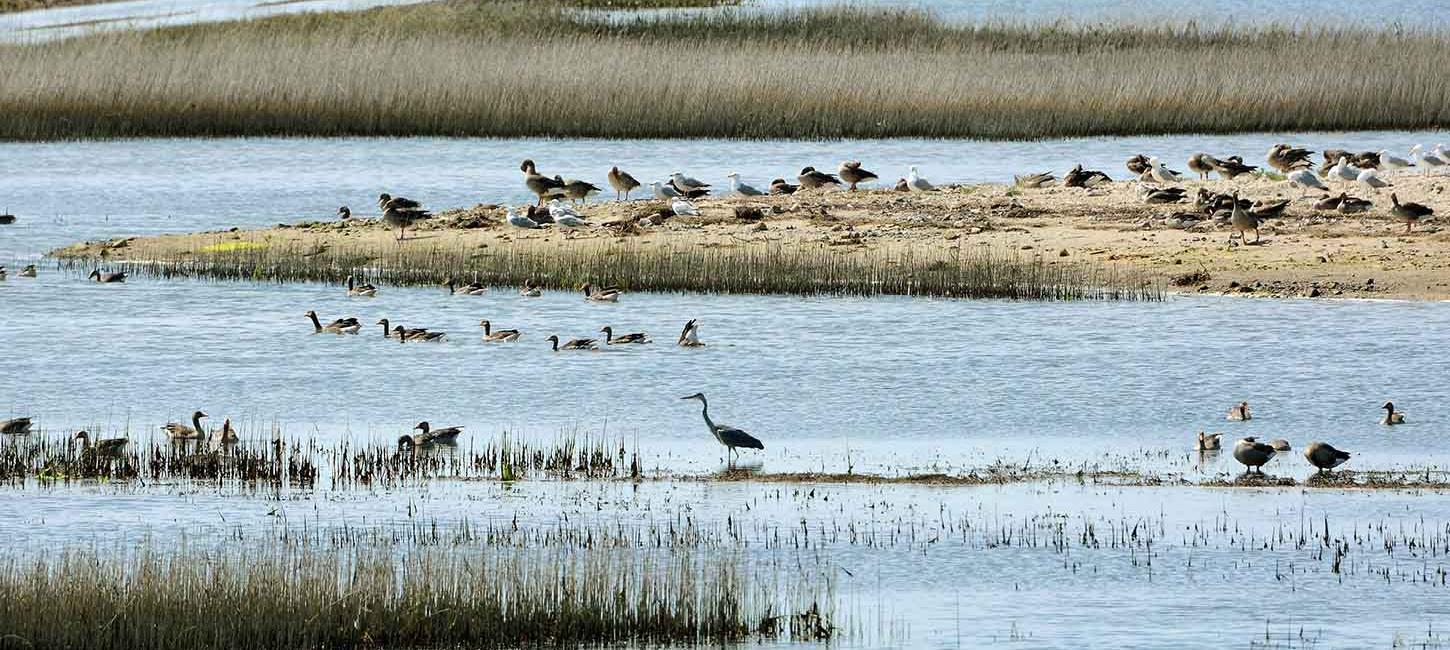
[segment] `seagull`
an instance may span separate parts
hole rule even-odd
[[[1151,157],[1149,160],[1153,177],[1160,182],[1165,183],[1177,183],[1182,180],[1180,175],[1166,168],[1162,162],[1156,157]]]
[[[1391,186],[1391,184],[1379,178],[1375,169],[1366,169],[1361,171],[1357,178],[1357,183],[1369,189],[1377,191],[1378,189]]]
[[[555,222],[558,226],[569,229],[585,227],[588,227],[590,224],[580,217],[572,214],[564,214],[555,218]]]
[[[764,193],[753,187],[739,181],[740,175],[738,172],[733,172],[727,175],[730,180],[731,192],[743,196],[762,196]]]
[[[1435,152],[1424,152],[1422,146],[1417,144],[1412,148],[1411,153],[1424,169],[1427,175],[1436,170],[1449,164],[1446,160],[1437,154],[1442,153],[1440,145],[1437,147]]]
[[[557,199],[552,199],[548,206],[550,215],[554,217],[557,223],[559,216],[571,216],[577,218],[582,216],[571,206],[566,205]]]
[[[935,187],[925,179],[921,177],[917,166],[913,165],[909,169],[909,174],[907,180],[907,185],[910,191],[919,192],[933,191]]]
[[[672,186],[664,185],[659,182],[651,182],[650,185],[655,199],[664,200],[674,198],[678,198],[683,195]]]
[[[698,209],[693,203],[683,198],[675,198],[671,204],[671,209],[674,214],[679,215],[700,216]]]
[[[691,177],[687,177],[678,172],[675,172],[670,176],[674,186],[685,193],[692,192],[696,190],[707,189],[711,187],[711,185],[698,180]]]
[[[521,228],[530,229],[539,229],[541,226],[531,219],[515,212],[512,208],[507,208],[507,220],[510,225]]]
[[[1413,166],[1413,163],[1405,159],[1393,155],[1387,150],[1382,149],[1377,154],[1380,160],[1380,167],[1388,172]]]
[[[1328,189],[1312,171],[1308,169],[1300,169],[1289,173],[1285,176],[1291,185],[1305,189],[1315,189],[1327,191]]]
[[[1330,168],[1329,172],[1330,176],[1349,182],[1356,181],[1361,170],[1349,165],[1347,156],[1340,156],[1337,162]]]

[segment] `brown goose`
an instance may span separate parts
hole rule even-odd
[[[588,197],[601,191],[599,187],[585,181],[574,179],[562,179],[563,185],[564,196],[574,202],[576,201],[586,203]]]
[[[1136,176],[1140,176],[1150,171],[1151,167],[1148,156],[1144,154],[1139,154],[1129,158],[1125,165],[1132,175]]]
[[[1303,453],[1309,463],[1317,468],[1320,473],[1330,470],[1350,460],[1351,454],[1337,449],[1327,443],[1321,442],[1311,442],[1305,448]]]
[[[647,344],[652,342],[645,333],[641,332],[631,333],[614,336],[612,327],[606,326],[599,331],[605,335],[605,341],[606,345],[630,344]]]
[[[347,282],[347,295],[353,297],[373,297],[377,294],[377,289],[374,285],[367,283],[357,283],[353,275],[349,275]]]
[[[1276,218],[1282,216],[1286,210],[1290,202],[1289,200],[1283,200],[1267,202],[1261,200],[1253,203],[1249,211],[1255,218],[1260,219]]]
[[[324,327],[320,322],[319,318],[315,311],[310,310],[303,315],[311,320],[315,328],[314,333],[321,333],[325,332],[339,334],[357,334],[361,328],[359,321],[354,317],[336,319]]]
[[[1249,408],[1247,401],[1243,401],[1229,409],[1227,419],[1233,421],[1248,421],[1252,419],[1252,415]]]
[[[1247,244],[1246,233],[1251,230],[1255,232],[1256,237],[1255,244],[1260,241],[1259,227],[1261,222],[1258,217],[1243,208],[1238,202],[1238,196],[1236,192],[1234,198],[1235,202],[1230,215],[1230,225],[1233,231],[1230,236],[1230,243],[1232,242],[1234,233],[1238,234],[1241,243]]]
[[[1089,188],[1104,183],[1112,182],[1112,179],[1102,172],[1095,170],[1084,170],[1081,164],[1077,164],[1064,176],[1063,187],[1076,187]]]
[[[1253,173],[1258,170],[1257,166],[1248,165],[1244,164],[1241,156],[1231,156],[1222,160],[1215,160],[1213,166],[1214,171],[1220,174],[1222,178],[1232,180],[1241,175]]]
[[[1323,160],[1319,168],[1319,174],[1322,176],[1328,176],[1331,168],[1342,158],[1349,159],[1353,159],[1354,154],[1342,149],[1327,149],[1322,152]]]
[[[1250,469],[1262,473],[1262,466],[1266,464],[1278,453],[1273,446],[1265,443],[1257,442],[1254,437],[1247,437],[1238,441],[1233,450],[1233,455],[1235,459]]]
[[[37,270],[35,264],[28,264],[23,268],[19,274],[19,277],[28,278],[33,278],[37,277]]]
[[[99,455],[112,456],[121,454],[128,443],[127,439],[121,438],[100,439],[92,443],[87,431],[82,430],[76,433],[74,438],[80,445],[82,454],[93,453]]]
[[[557,335],[551,335],[547,339],[552,345],[552,350],[556,352],[560,351],[593,350],[597,349],[597,343],[595,339],[572,339],[561,345]]]
[[[1396,194],[1391,193],[1392,206],[1390,212],[1395,220],[1405,224],[1407,233],[1411,232],[1414,224],[1421,220],[1434,214],[1434,210],[1426,206],[1414,202],[1400,203]]]
[[[127,277],[126,272],[111,272],[103,273],[98,269],[92,272],[87,279],[94,279],[99,283],[124,283]]]
[[[617,302],[622,292],[620,288],[611,286],[607,287],[597,288],[587,282],[582,288],[583,293],[586,300],[596,302]]]
[[[394,331],[388,318],[381,318],[376,324],[381,325],[383,332],[385,338],[392,338]],[[405,335],[417,336],[428,331],[426,328],[413,328],[404,330]]]
[[[348,206],[340,206],[336,213],[341,220],[348,220],[352,218],[352,214]]]
[[[1141,192],[1141,197],[1144,202],[1150,204],[1168,204],[1180,202],[1184,199],[1186,190],[1180,187],[1158,189],[1146,188]]]
[[[400,229],[397,240],[401,241],[406,238],[406,229],[411,226],[417,221],[430,218],[432,216],[419,202],[402,197],[393,197],[386,193],[379,195],[378,205],[383,211],[383,220],[388,226]]]
[[[1286,144],[1279,144],[1272,147],[1267,156],[1267,162],[1278,171],[1286,174],[1292,171],[1309,168],[1313,165],[1309,158],[1313,153],[1306,149],[1292,147]]]
[[[608,174],[608,181],[611,186],[616,192],[616,200],[628,200],[630,192],[642,186],[633,176],[621,170],[617,166],[613,166]]]
[[[1210,172],[1216,171],[1219,161],[1212,156],[1206,153],[1194,153],[1187,161],[1188,168],[1193,172],[1199,175],[1201,180],[1207,180]]]
[[[1050,172],[1043,172],[1039,173],[1031,173],[1019,175],[1014,175],[1014,186],[1030,189],[1038,189],[1050,185],[1056,181],[1056,177]]]
[[[706,346],[698,338],[698,324],[696,319],[691,319],[686,323],[679,336],[677,342],[677,346],[693,348]]]
[[[491,324],[489,320],[485,319],[480,321],[479,326],[484,328],[485,332],[483,340],[487,342],[515,342],[520,338],[521,332],[516,329],[492,330]]]
[[[790,184],[780,177],[772,181],[769,187],[769,194],[774,195],[788,195],[793,194],[799,189],[798,185]]]
[[[205,430],[200,423],[202,419],[208,417],[203,411],[195,411],[191,417],[192,427],[181,423],[171,422],[159,428],[167,433],[168,437],[174,441],[199,440],[205,438]]]
[[[1336,211],[1340,205],[1347,197],[1347,193],[1342,192],[1339,196],[1329,196],[1314,203],[1313,208],[1319,211]]]
[[[838,171],[839,178],[848,184],[849,191],[856,191],[858,182],[859,183],[878,179],[878,175],[862,168],[860,161],[843,161],[840,165]]]
[[[435,444],[454,444],[463,430],[463,426],[456,426],[438,429],[432,429],[427,421],[420,421],[413,429],[421,431],[420,437],[424,438],[428,443]]]
[[[1340,201],[1338,209],[1341,214],[1357,214],[1367,212],[1373,207],[1373,202],[1369,200],[1351,196],[1347,196]]]
[[[232,428],[229,418],[225,418],[222,426],[220,430],[213,433],[218,442],[225,445],[234,444],[240,440],[238,432]]]
[[[19,435],[27,434],[31,432],[32,424],[32,419],[28,417],[21,417],[12,419],[0,420],[0,434]]]
[[[441,342],[447,334],[444,332],[435,332],[424,329],[406,329],[401,325],[395,325],[393,331],[393,335],[401,342],[413,341],[430,342]]]
[[[521,164],[520,168],[525,176],[525,183],[528,189],[538,197],[537,205],[542,205],[546,198],[553,198],[563,195],[563,182],[538,173],[534,162],[530,159],[526,159]]]
[[[830,186],[841,186],[840,179],[833,175],[818,171],[813,167],[809,166],[802,169],[797,178],[801,188],[808,189],[818,189]]]
[[[465,285],[455,285],[453,279],[449,278],[444,285],[448,292],[453,295],[479,296],[486,295],[488,291],[487,286],[477,282],[471,282]]]
[[[1198,434],[1196,451],[1216,451],[1221,449],[1221,441],[1222,433],[1207,434],[1201,431]]]

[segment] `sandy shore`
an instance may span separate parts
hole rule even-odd
[[[62,258],[92,257],[113,260],[174,260],[245,246],[305,252],[345,246],[349,252],[383,254],[399,247],[556,247],[607,246],[627,239],[637,245],[731,247],[763,242],[795,246],[827,246],[844,254],[896,248],[948,251],[966,246],[986,246],[1057,260],[1091,260],[1160,274],[1175,292],[1273,296],[1364,297],[1437,300],[1450,298],[1450,234],[1439,221],[1450,215],[1449,176],[1389,175],[1401,199],[1434,207],[1438,215],[1406,234],[1404,225],[1390,219],[1388,189],[1376,194],[1348,187],[1350,194],[1371,199],[1376,207],[1360,216],[1313,210],[1317,196],[1305,196],[1282,181],[1260,180],[1185,182],[1190,198],[1179,204],[1147,205],[1138,198],[1138,182],[1118,182],[1106,187],[1025,189],[991,184],[948,188],[932,193],[910,194],[878,189],[853,193],[811,191],[789,196],[700,199],[701,217],[658,217],[665,204],[652,201],[592,202],[578,209],[594,226],[570,232],[516,229],[503,224],[504,208],[486,204],[463,210],[441,210],[400,243],[384,225],[370,218],[305,222],[252,231],[231,230],[78,244],[52,252]],[[1230,228],[1209,218],[1186,228],[1177,214],[1196,211],[1191,198],[1200,187],[1223,192],[1240,191],[1244,198],[1293,200],[1285,215],[1266,221],[1258,244],[1229,243]],[[738,208],[757,208],[763,220],[738,218]]]

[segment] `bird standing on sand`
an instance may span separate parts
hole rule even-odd
[[[527,217],[519,214],[510,207],[506,209],[507,221],[510,225],[518,228],[531,229],[538,229],[542,227],[539,224]]]
[[[671,174],[670,180],[673,186],[682,193],[688,196],[700,191],[710,189],[711,185],[698,180],[692,177],[685,176],[679,172],[675,172]]]
[[[1196,153],[1189,157],[1187,163],[1189,170],[1197,174],[1201,180],[1208,180],[1209,173],[1216,170],[1219,161],[1208,154],[1200,152]]]
[[[1380,162],[1380,167],[1386,171],[1393,171],[1412,167],[1413,163],[1409,160],[1392,155],[1389,151],[1381,149],[1377,154]]]
[[[1445,167],[1450,162],[1436,154],[1441,150],[1438,146],[1435,152],[1424,152],[1422,146],[1417,144],[1411,149],[1411,154],[1423,169],[1425,174],[1428,175],[1440,168]]]
[[[588,197],[599,192],[600,188],[588,182],[576,179],[562,179],[564,196],[574,202],[582,202],[587,204]]]
[[[1257,442],[1254,437],[1247,437],[1237,441],[1232,453],[1236,460],[1252,470],[1256,470],[1262,475],[1262,466],[1271,460],[1278,453],[1273,446],[1265,443]]]
[[[1267,162],[1278,171],[1286,174],[1292,171],[1306,169],[1312,166],[1310,159],[1312,152],[1306,149],[1292,147],[1286,144],[1279,144],[1272,147],[1267,156]]]
[[[659,182],[651,182],[650,184],[654,198],[660,200],[667,200],[682,197],[683,194],[670,185],[666,185]]]
[[[1415,223],[1434,214],[1434,210],[1421,204],[1411,202],[1401,203],[1398,199],[1396,193],[1391,193],[1392,206],[1390,212],[1394,219],[1406,225],[1406,233],[1410,233]]]
[[[554,197],[563,196],[563,182],[538,173],[534,162],[530,159],[526,159],[521,164],[520,168],[524,175],[526,187],[537,196],[537,205],[542,205],[545,199]]]
[[[1167,168],[1157,157],[1150,158],[1151,171],[1153,178],[1162,183],[1171,184],[1181,182],[1181,175]]]
[[[807,166],[801,170],[797,178],[801,188],[806,189],[818,189],[833,186],[839,187],[841,184],[839,179],[834,175],[821,172],[811,166]]]
[[[406,236],[406,228],[419,220],[431,218],[431,214],[423,208],[419,202],[402,197],[393,197],[386,193],[379,196],[378,205],[383,211],[383,219],[388,225],[399,229],[398,241],[404,240]]]
[[[1356,182],[1361,186],[1376,192],[1382,188],[1393,186],[1379,177],[1376,170],[1372,169],[1363,169],[1358,176]]]
[[[1336,467],[1348,461],[1351,457],[1350,453],[1336,449],[1327,443],[1315,441],[1308,444],[1305,448],[1303,453],[1307,461],[1318,469],[1319,473],[1323,473]]]
[[[1305,195],[1309,189],[1328,191],[1328,187],[1316,176],[1312,170],[1306,169],[1300,169],[1288,173],[1286,177],[1289,183],[1293,186],[1306,190]]]
[[[860,161],[843,161],[840,165],[838,171],[838,175],[841,180],[847,183],[849,191],[856,191],[858,183],[871,181],[878,179],[878,175],[862,168]]]
[[[680,398],[684,400],[695,399],[702,403],[702,415],[709,430],[720,443],[727,447],[727,453],[733,456],[738,454],[737,448],[764,449],[763,443],[743,430],[726,424],[718,424],[712,421],[708,414],[708,402],[702,392]]]
[[[1252,173],[1258,170],[1258,167],[1244,164],[1240,156],[1232,156],[1221,160],[1216,159],[1212,160],[1212,168],[1219,174],[1221,178],[1232,180],[1242,175]]]
[[[1233,233],[1238,233],[1240,243],[1247,245],[1246,233],[1251,230],[1255,232],[1256,237],[1254,243],[1259,243],[1260,239],[1259,229],[1260,219],[1255,215],[1245,210],[1239,202],[1237,193],[1235,193],[1233,206],[1230,218],[1230,225],[1233,231],[1230,236],[1230,244],[1233,239]]]
[[[740,181],[740,174],[737,172],[732,172],[726,176],[730,181],[731,193],[740,196],[762,196],[764,193],[754,187]]]
[[[616,192],[616,200],[628,200],[629,193],[641,185],[632,175],[620,170],[618,166],[613,166],[608,174],[608,181],[611,186]]]

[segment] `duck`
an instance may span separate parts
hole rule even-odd
[[[1268,444],[1257,442],[1254,437],[1246,437],[1236,442],[1233,451],[1233,455],[1236,460],[1251,470],[1256,470],[1262,475],[1262,466],[1274,458],[1277,452],[1274,447]]]
[[[655,199],[660,200],[667,200],[682,197],[683,194],[670,185],[665,185],[658,182],[651,182],[650,185]]]
[[[1352,455],[1348,452],[1339,450],[1327,443],[1315,441],[1306,445],[1303,452],[1304,456],[1309,463],[1318,469],[1318,473],[1323,473],[1347,462]]]
[[[1313,153],[1306,149],[1292,147],[1286,144],[1277,144],[1268,152],[1267,159],[1268,164],[1283,173],[1287,173],[1297,170],[1304,170],[1313,165],[1309,159]]]
[[[88,277],[88,279],[94,279],[99,283],[124,283],[127,277],[126,272],[111,272],[103,273],[98,269],[93,271]]]
[[[534,298],[542,296],[542,289],[531,281],[526,281],[520,291],[520,296],[525,297]]]
[[[1255,166],[1244,164],[1241,156],[1231,156],[1225,159],[1213,161],[1213,168],[1221,177],[1230,180],[1236,179],[1239,176],[1256,172],[1259,168]]]
[[[1039,173],[1032,173],[1020,175],[1014,175],[1014,186],[1030,189],[1038,189],[1050,185],[1056,181],[1056,177],[1050,172],[1043,172]]]
[[[452,278],[448,278],[444,285],[450,295],[455,295],[478,296],[486,295],[488,288],[484,285],[475,281],[464,285],[456,286]]]
[[[599,331],[605,335],[605,341],[606,345],[630,344],[647,344],[652,342],[645,333],[640,332],[625,334],[614,336],[611,326],[605,326]]]
[[[0,420],[0,434],[17,435],[30,434],[32,426],[32,418],[26,417],[21,417],[12,419]]]
[[[463,426],[455,426],[437,429],[432,429],[428,421],[420,421],[413,429],[421,432],[420,437],[424,439],[431,444],[454,444],[463,430]]]
[[[696,205],[684,198],[676,198],[671,203],[671,210],[675,215],[696,216],[700,216],[699,210]]]
[[[919,171],[917,166],[913,165],[909,167],[909,173],[907,179],[908,189],[913,192],[926,192],[935,190],[934,186],[924,178],[920,176]]]
[[[623,171],[617,166],[612,166],[608,174],[608,181],[611,186],[616,192],[616,201],[628,201],[630,192],[641,186],[640,182],[636,180],[633,176]]]
[[[691,192],[702,190],[708,190],[712,185],[698,180],[692,177],[685,176],[679,172],[673,172],[670,177],[670,181],[676,189],[688,195]]]
[[[1103,183],[1108,183],[1113,182],[1111,178],[1103,172],[1095,170],[1084,170],[1081,164],[1076,164],[1064,177],[1063,187],[1072,187],[1091,188]]]
[[[537,198],[537,205],[542,205],[546,198],[551,198],[563,195],[563,182],[538,173],[534,161],[526,159],[521,163],[520,168],[524,175],[525,184],[529,191],[535,194]]]
[[[1216,451],[1221,449],[1221,441],[1222,433],[1207,434],[1201,431],[1197,435],[1197,442],[1196,451]]]
[[[787,195],[794,194],[801,186],[788,183],[782,178],[773,179],[769,187],[769,193],[772,195]]]
[[[377,289],[374,285],[366,283],[360,284],[356,283],[355,276],[349,275],[347,281],[347,295],[351,297],[373,297],[377,294]]]
[[[586,203],[589,196],[596,194],[600,192],[600,188],[591,183],[585,181],[574,179],[564,179],[562,188],[565,197],[571,200]]]
[[[696,348],[705,346],[705,343],[698,340],[698,323],[696,319],[691,319],[686,323],[677,340],[677,345],[681,347]]]
[[[553,351],[556,352],[563,350],[567,351],[582,350],[597,350],[597,340],[588,338],[578,339],[572,339],[561,345],[557,335],[550,335],[547,340],[552,344]]]
[[[802,189],[820,189],[822,188],[841,185],[840,179],[833,175],[816,170],[813,166],[807,166],[802,169],[798,175],[797,179]]]
[[[1187,162],[1188,169],[1197,174],[1201,180],[1208,180],[1210,172],[1216,171],[1216,166],[1219,162],[1212,156],[1206,153],[1199,152],[1190,156]]]
[[[489,320],[485,319],[480,321],[479,326],[484,328],[485,333],[483,340],[487,342],[516,342],[521,337],[521,333],[518,329],[493,330]]]
[[[431,213],[424,209],[420,203],[414,200],[401,197],[394,197],[385,193],[379,195],[378,205],[383,211],[383,221],[391,227],[398,228],[399,232],[397,239],[400,241],[406,238],[406,229],[411,226],[417,221],[431,218]]]
[[[1405,416],[1403,412],[1396,411],[1392,402],[1387,401],[1381,408],[1387,412],[1381,421],[1381,424],[1389,426],[1403,424],[1405,423]]]
[[[513,210],[513,208],[507,208],[506,213],[506,219],[508,224],[517,228],[530,229],[538,229],[542,227],[534,220],[526,216],[521,215]]]
[[[1228,412],[1227,419],[1231,421],[1248,421],[1252,419],[1252,415],[1247,401],[1242,401],[1238,404],[1233,406]]]
[[[1337,196],[1329,196],[1314,203],[1313,208],[1319,211],[1333,211],[1337,210],[1343,201],[1348,197],[1347,193],[1342,193]]]
[[[618,287],[607,287],[596,289],[592,284],[586,283],[582,288],[586,300],[596,302],[617,302],[622,292]]]
[[[391,338],[395,332],[395,328],[390,327],[391,324],[388,318],[382,318],[375,324],[382,325],[383,333],[385,338]],[[427,332],[427,328],[413,328],[404,330],[404,334],[408,336],[416,336],[421,334]]]
[[[1283,215],[1290,203],[1288,199],[1276,201],[1265,201],[1261,200],[1255,201],[1249,209],[1249,213],[1260,220],[1279,217]]]
[[[1328,191],[1328,187],[1315,175],[1313,171],[1306,169],[1299,169],[1294,171],[1289,172],[1286,177],[1291,186],[1298,187],[1307,191],[1312,189],[1315,190]]]
[[[737,172],[732,172],[726,176],[730,181],[731,192],[738,196],[761,196],[765,194],[754,187],[740,181],[740,174]]]
[[[1230,236],[1230,244],[1233,240],[1233,233],[1237,233],[1241,243],[1247,244],[1246,233],[1251,230],[1255,232],[1256,238],[1254,243],[1259,243],[1260,239],[1259,229],[1260,219],[1252,213],[1244,209],[1238,202],[1238,196],[1235,192],[1234,197],[1235,201],[1230,215],[1230,225],[1233,231]]]
[[[73,439],[79,442],[82,454],[93,453],[98,455],[113,456],[121,454],[129,442],[127,438],[117,438],[101,439],[92,443],[88,431],[83,430],[76,433]]]
[[[0,281],[4,281],[7,280],[7,274],[6,267],[0,264]]]
[[[336,214],[340,219],[345,221],[350,220],[353,216],[349,207],[345,205],[338,208]]]
[[[1398,199],[1396,193],[1391,194],[1392,205],[1390,212],[1394,219],[1406,225],[1406,233],[1412,232],[1413,225],[1421,220],[1434,214],[1434,210],[1418,203],[1409,202],[1401,203]]]
[[[160,427],[161,430],[165,431],[170,439],[174,441],[199,440],[205,437],[205,430],[200,423],[202,419],[208,417],[206,413],[198,410],[193,413],[191,418],[192,426],[176,422],[170,422]]]
[[[1145,154],[1138,154],[1129,158],[1126,162],[1126,167],[1133,176],[1140,176],[1151,171],[1152,167],[1150,161],[1150,157]]]
[[[359,321],[354,317],[340,318],[333,321],[324,327],[320,322],[319,318],[315,311],[310,310],[303,315],[311,320],[314,326],[314,333],[321,333],[325,332],[339,334],[357,334],[361,328]]]
[[[878,175],[862,168],[860,161],[844,161],[839,164],[838,173],[839,178],[848,185],[848,191],[856,191],[858,183],[867,182],[878,179]]]
[[[1373,191],[1377,191],[1382,188],[1393,186],[1379,177],[1376,170],[1372,169],[1364,169],[1359,174],[1356,181],[1359,185]]]
[[[37,267],[33,264],[29,264],[23,267],[18,277],[29,278],[37,278]]]
[[[430,342],[441,342],[446,336],[446,332],[439,332],[429,331],[425,329],[406,329],[401,325],[396,325],[393,329],[393,334],[401,342],[413,341]]]
[[[1340,201],[1338,209],[1341,214],[1354,214],[1367,212],[1373,207],[1373,203],[1369,200],[1351,196],[1347,196]]]

